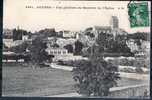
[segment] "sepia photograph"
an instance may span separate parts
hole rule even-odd
[[[150,1],[81,1],[47,0],[3,0],[3,30],[2,35],[3,39],[2,58],[2,97],[65,97],[88,98],[143,98],[150,98],[150,47],[151,5]]]

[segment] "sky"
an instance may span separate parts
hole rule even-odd
[[[150,27],[145,27],[131,28],[130,25],[127,5],[129,1],[65,1],[39,0],[4,0],[3,23],[3,27],[6,28],[12,29],[17,27],[18,26],[22,29],[24,29],[32,32],[40,30],[46,28],[55,28],[57,31],[65,29],[66,30],[76,31],[83,30],[88,27],[95,26],[107,26],[111,25],[109,23],[111,16],[117,16],[119,20],[119,27],[130,33],[133,33],[138,31],[141,32],[150,32]],[[90,9],[77,9],[79,8],[73,9],[62,9],[65,7],[93,7]],[[47,9],[45,8],[35,8],[39,6],[47,6],[52,7]],[[26,6],[31,6],[34,8],[26,8]],[[94,7],[98,8],[99,9],[94,9]],[[60,10],[59,7],[63,7]],[[150,6],[150,1],[149,4]],[[122,9],[117,9],[120,8]]]

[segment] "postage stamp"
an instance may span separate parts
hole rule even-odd
[[[133,3],[135,2],[131,3],[130,3],[128,7],[128,13],[130,21],[130,25],[132,28],[135,27],[145,27],[149,26],[150,22],[149,24],[149,16],[148,7],[148,3],[147,2],[137,3]]]

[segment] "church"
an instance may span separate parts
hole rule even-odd
[[[95,38],[97,38],[100,33],[114,34],[112,35],[115,37],[118,35],[127,35],[128,33],[122,29],[120,28],[119,27],[119,21],[117,16],[112,16],[110,21],[110,25],[108,26],[96,26],[90,27],[85,30],[85,33],[89,32],[94,34]]]

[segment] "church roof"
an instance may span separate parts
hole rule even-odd
[[[107,29],[110,30],[112,28],[109,26],[95,26],[93,27],[97,30],[102,30],[105,29],[103,30]]]

